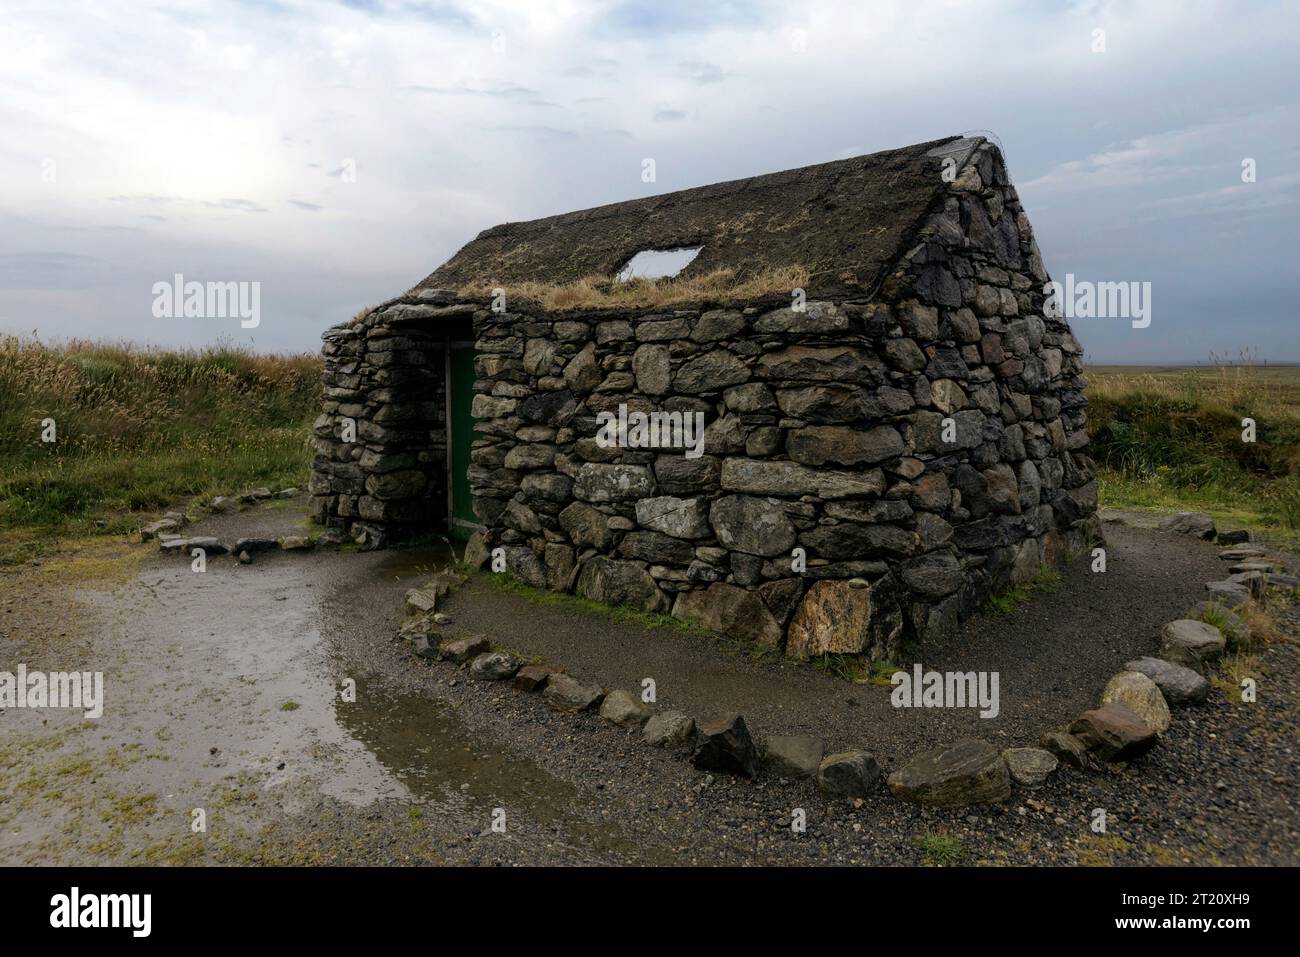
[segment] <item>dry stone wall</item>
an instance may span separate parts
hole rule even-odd
[[[473,309],[451,309],[424,302],[390,302],[369,314],[363,321],[328,329],[324,334],[323,411],[313,424],[313,475],[310,483],[315,517],[322,524],[347,527],[362,544],[379,548],[393,536],[429,528],[434,516],[446,515],[447,465],[445,334],[435,326],[424,326],[413,320],[472,316]]]
[[[480,431],[470,471],[476,512],[487,530],[471,553],[500,547],[510,573],[535,586],[675,615],[802,659],[833,652],[894,659],[904,641],[947,631],[997,589],[1028,579],[1098,533],[1093,462],[1088,457],[1081,347],[1063,322],[1043,315],[1045,272],[1032,232],[995,150],[986,146],[962,169],[879,289],[793,308],[789,299],[729,308],[687,308],[622,314],[488,309],[433,290],[386,305],[327,343],[327,394],[336,404],[318,421],[320,514],[338,522],[402,522],[420,511],[436,480],[408,457],[430,464],[444,451],[436,445],[437,411],[429,401],[436,377],[414,343],[385,344],[430,331],[449,310],[472,311],[478,381],[473,409]],[[679,448],[610,447],[599,441],[601,413],[619,414],[700,413],[706,425],[698,458]],[[365,451],[344,454],[334,443],[338,416],[359,406],[369,429]],[[428,476],[417,496],[385,476]],[[391,423],[391,406],[419,410]],[[403,444],[413,431],[423,437],[414,449]]]

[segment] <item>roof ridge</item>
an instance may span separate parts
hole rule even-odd
[[[527,220],[508,221],[484,229],[475,238],[486,238],[498,235],[515,235],[512,230],[577,217],[595,219],[602,218],[588,215],[601,212],[613,215],[617,210],[636,204],[683,197],[687,194],[708,190],[723,190],[730,186],[733,193],[749,188],[770,189],[784,184],[774,178],[796,174],[815,175],[816,171],[822,171],[837,167],[847,170],[851,164],[890,154],[906,153],[926,146],[936,148],[968,141],[972,138],[960,134],[923,143],[883,150],[866,154],[728,180],[694,186],[562,212]]]
[[[530,282],[561,285],[597,275],[611,277],[638,251],[700,245],[701,253],[679,274],[684,278],[730,268],[738,274],[772,268],[805,267],[817,278],[807,291],[811,295],[851,289],[858,293],[873,288],[947,184],[940,165],[953,156],[962,166],[985,139],[978,136],[956,135],[912,145],[580,209],[529,220],[504,223],[484,230],[413,288],[498,287]]]

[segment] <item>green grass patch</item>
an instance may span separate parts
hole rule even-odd
[[[1045,563],[1040,566],[1034,580],[1012,586],[987,598],[983,607],[985,613],[1000,616],[1010,615],[1021,605],[1030,600],[1037,593],[1054,591],[1060,587],[1062,579],[1059,571],[1051,565]]]
[[[168,505],[199,502],[218,494],[236,494],[252,487],[304,487],[311,467],[310,424],[319,407],[321,363],[315,355],[265,356],[229,344],[189,351],[163,351],[118,344],[76,341],[54,346],[8,336],[0,338],[0,529],[0,564],[14,564],[40,555],[60,536],[127,533]],[[55,442],[46,442],[51,420]]]
[[[630,624],[648,628],[667,628],[684,633],[702,636],[712,636],[711,632],[670,615],[646,612],[629,606],[606,604],[570,594],[553,592],[535,588],[507,572],[497,573],[478,571],[478,577],[486,579],[491,586],[503,591],[520,596],[535,604],[557,607],[577,613],[595,616],[622,624]]]
[[[817,670],[832,677],[857,683],[865,682],[870,675],[869,664],[861,656],[836,653],[826,653],[810,658],[810,664]]]
[[[916,839],[916,843],[921,852],[923,863],[928,866],[954,866],[960,864],[965,859],[966,853],[960,839],[946,834],[927,831]]]
[[[762,659],[773,653],[773,649],[762,647],[751,642],[713,632],[696,624],[664,614],[646,612],[629,606],[611,605],[570,594],[537,589],[506,572],[496,573],[475,570],[474,574],[496,589],[519,596],[535,604],[560,608],[570,612],[649,629],[666,629],[712,641],[719,649],[754,659]]]
[[[1259,367],[1248,354],[1239,362],[1194,369],[1156,369],[1088,368],[1090,452],[1099,463],[1099,492],[1104,506],[1165,511],[1192,510],[1209,512],[1221,525],[1270,532],[1285,542],[1300,538],[1300,367]],[[1244,419],[1254,420],[1254,441],[1243,440]]]

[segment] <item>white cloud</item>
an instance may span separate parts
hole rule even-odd
[[[1164,2],[1037,7],[1007,0],[768,3],[654,0],[317,3],[306,0],[220,4],[187,0],[165,3],[10,3],[0,38],[0,222],[0,256],[59,253],[110,263],[112,269],[80,273],[78,294],[58,292],[59,269],[38,273],[59,294],[40,311],[39,321],[90,335],[105,318],[135,338],[208,337],[210,328],[160,327],[141,317],[138,287],[150,275],[235,269],[243,279],[262,272],[280,288],[258,334],[275,345],[313,348],[319,328],[422,277],[480,230],[494,224],[882,149],[985,126],[999,132],[1040,235],[1073,250],[1088,242],[1081,224],[1209,215],[1226,208],[1273,220],[1295,192],[1267,182],[1297,159],[1295,29],[1283,6]],[[1261,168],[1257,193],[1233,192],[1220,167],[1258,152]],[[0,328],[30,328],[32,299],[0,289]],[[658,183],[641,183],[640,162],[649,155],[657,161]],[[1107,29],[1108,53],[1089,52],[1091,29]],[[1149,243],[1134,242],[1133,256],[1158,256]],[[45,162],[54,162],[55,182],[41,181]]]

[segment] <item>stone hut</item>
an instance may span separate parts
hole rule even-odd
[[[491,556],[529,585],[677,616],[800,658],[835,652],[893,659],[904,644],[942,635],[996,591],[1026,580],[1097,538],[1095,466],[1087,454],[1082,349],[1065,322],[1045,311],[1047,272],[998,146],[971,135],[487,229],[411,291],[323,334],[325,406],[315,425],[314,501],[317,518],[372,546],[425,531],[470,537],[466,556],[479,565]],[[729,270],[739,279],[802,269],[803,286],[728,298],[640,307],[557,306],[523,292],[614,276],[640,252],[699,249],[676,282]],[[702,449],[639,443],[617,428],[636,412],[668,424],[703,421]]]

